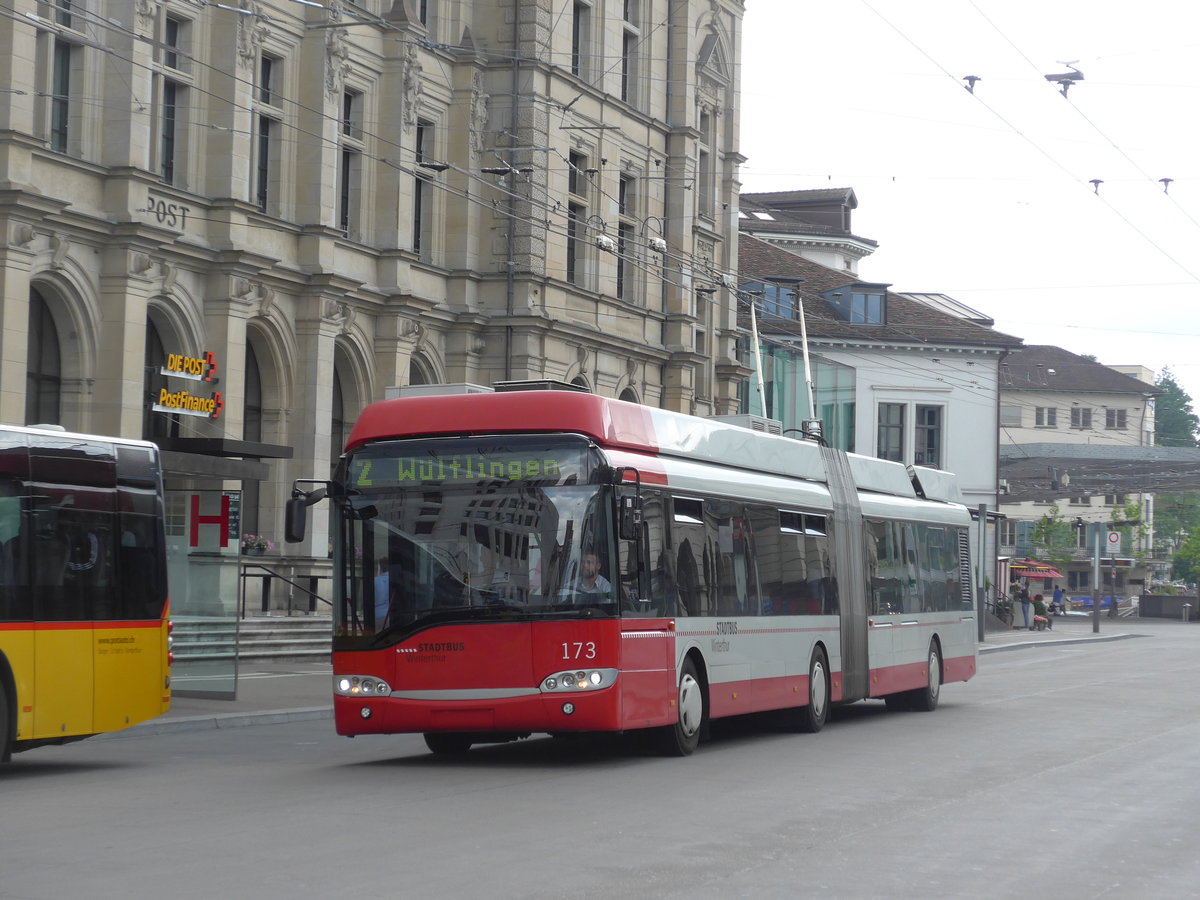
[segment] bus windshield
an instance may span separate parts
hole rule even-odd
[[[491,437],[464,439],[426,439],[375,443],[350,454],[343,466],[345,494],[340,510],[339,560],[343,592],[335,606],[335,630],[339,648],[379,645],[400,638],[431,620],[481,620],[496,618],[616,614],[614,542],[610,536],[612,489],[603,482],[601,455],[580,436]]]

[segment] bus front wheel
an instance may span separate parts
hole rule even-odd
[[[685,659],[679,676],[677,709],[678,718],[675,724],[664,727],[660,732],[662,751],[670,756],[687,756],[694,752],[699,743],[706,712],[706,703],[703,686],[698,677],[695,664],[690,657]]]

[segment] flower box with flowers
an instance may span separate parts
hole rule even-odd
[[[241,550],[244,555],[257,556],[263,555],[274,547],[274,543],[264,536],[259,536],[251,534],[243,534],[241,537]]]

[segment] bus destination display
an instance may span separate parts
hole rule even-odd
[[[438,449],[383,455],[359,455],[350,461],[348,483],[357,488],[364,488],[432,484],[444,485],[473,484],[482,481],[527,482],[549,485],[587,483],[586,452],[576,448],[547,448],[543,445],[526,450],[498,449],[478,449],[466,452],[448,452]]]

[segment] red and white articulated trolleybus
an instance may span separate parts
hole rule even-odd
[[[654,729],[666,752],[685,756],[695,749],[710,719],[775,709],[796,730],[819,731],[832,704],[877,697],[903,708],[934,709],[943,682],[964,681],[976,674],[976,629],[968,550],[970,515],[950,474],[845,453],[805,441],[562,389],[402,397],[367,406],[355,425],[328,495],[336,507],[333,662],[336,728],[342,735],[421,732],[433,753],[464,753],[472,744],[516,739],[530,734]],[[288,512],[290,538],[302,537],[304,508],[327,492],[295,490]]]

